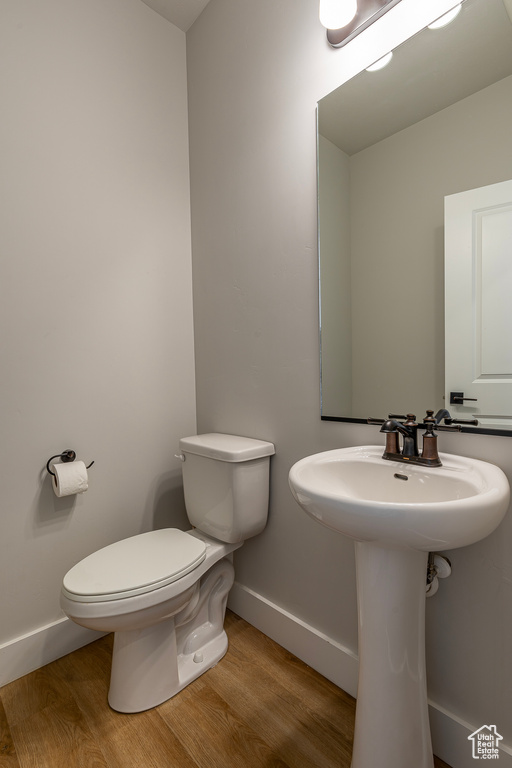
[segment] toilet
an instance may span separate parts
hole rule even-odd
[[[186,511],[193,529],[187,532],[171,528],[143,533],[112,544],[88,556],[68,571],[63,580],[60,607],[75,623],[91,629],[115,633],[108,701],[113,710],[126,713],[140,712],[154,707],[172,697],[219,661],[227,652],[228,640],[223,626],[228,594],[234,580],[231,553],[242,545],[244,540],[260,533],[267,524],[270,456],[276,452],[271,442],[224,434],[211,433],[180,439],[180,445]]]

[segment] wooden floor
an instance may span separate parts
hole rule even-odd
[[[112,637],[105,637],[0,689],[0,768],[257,768],[350,768],[355,703],[352,698],[234,614],[228,612],[225,623],[231,645],[224,659],[174,698],[145,713],[125,715],[112,711],[107,703]],[[447,768],[445,763],[436,759],[436,768]]]

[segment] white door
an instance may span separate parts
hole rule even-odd
[[[481,426],[512,427],[512,180],[445,197],[445,386],[446,406],[454,418],[477,418]],[[459,405],[450,403],[450,392],[463,392],[465,398],[476,398]]]

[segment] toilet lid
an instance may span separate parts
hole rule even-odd
[[[75,565],[65,576],[63,582],[63,591],[65,595],[78,602],[90,602],[120,599],[152,591],[178,580],[193,570],[206,558],[206,546],[205,542],[178,529],[164,529],[140,534],[107,546],[90,555]]]

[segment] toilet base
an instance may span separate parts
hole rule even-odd
[[[124,713],[134,713],[153,708],[177,694],[199,676],[218,663],[228,650],[228,638],[223,627],[228,593],[234,581],[234,570],[230,561],[224,559],[214,565],[201,581],[197,596],[181,611],[153,625],[131,630],[115,632],[110,685],[108,701],[112,709]]]
[[[166,636],[157,648],[155,646],[156,633],[154,626],[151,639],[139,637],[146,630],[116,633],[108,702],[111,708],[122,713],[132,713],[141,712],[155,707],[173,697],[202,674],[217,664],[228,651],[228,638],[224,630],[201,649],[202,660],[197,660],[198,652],[176,657],[174,630],[167,624],[175,619],[171,619],[158,626]],[[177,657],[177,671],[175,669]]]

